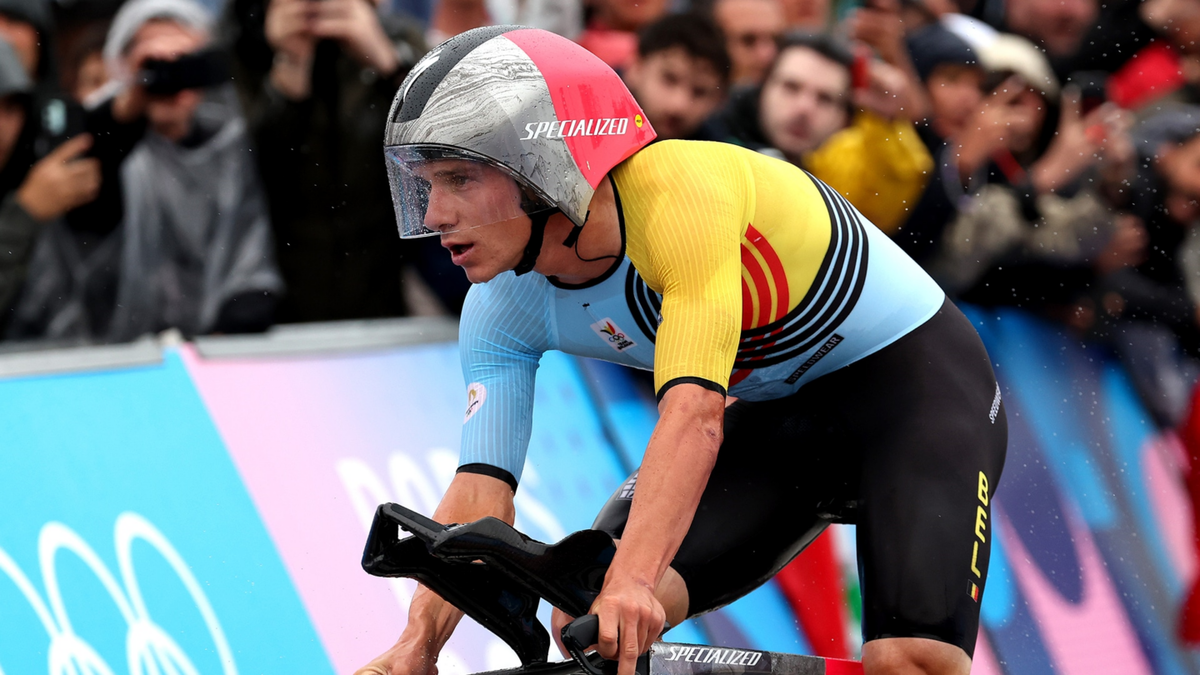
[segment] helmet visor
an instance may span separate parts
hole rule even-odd
[[[456,148],[431,145],[401,145],[384,148],[392,196],[401,238],[414,238],[437,235],[472,229],[495,223],[524,219],[537,212],[554,208],[523,180],[508,168],[480,155]]]

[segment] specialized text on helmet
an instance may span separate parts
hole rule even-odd
[[[526,135],[519,140],[532,140],[540,138],[552,139],[579,136],[617,136],[625,134],[629,125],[629,118],[599,118],[584,120],[557,120],[549,122],[531,122],[525,125]]]

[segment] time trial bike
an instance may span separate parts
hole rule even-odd
[[[503,640],[515,651],[522,665],[514,669],[493,672],[489,675],[613,675],[617,664],[584,650],[597,641],[598,617],[587,613],[601,587],[616,548],[610,535],[590,529],[575,532],[553,545],[531,539],[499,519],[488,517],[467,524],[444,525],[395,503],[378,506],[361,561],[365,571],[374,576],[412,578],[418,580]],[[763,675],[862,675],[861,663],[729,647],[658,642],[638,660],[637,675],[708,675],[745,673]],[[535,614],[542,599],[577,619],[562,629],[562,642],[572,658],[558,663],[547,660],[551,637]]]

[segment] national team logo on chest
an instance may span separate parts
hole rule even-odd
[[[612,348],[618,352],[622,352],[637,345],[608,317],[591,325],[591,329]]]

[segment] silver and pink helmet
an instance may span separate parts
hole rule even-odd
[[[410,72],[394,98],[385,135],[385,151],[400,234],[404,239],[447,233],[445,225],[430,226],[426,221],[430,190],[429,164],[442,160],[476,163],[512,176],[521,190],[521,208],[544,226],[546,212],[561,211],[577,226],[583,226],[594,190],[610,170],[653,140],[656,135],[643,112],[617,74],[593,54],[565,38],[546,31],[516,26],[498,26],[475,29],[451,38],[425,55]],[[494,214],[478,213],[461,230],[512,217],[501,209]]]

